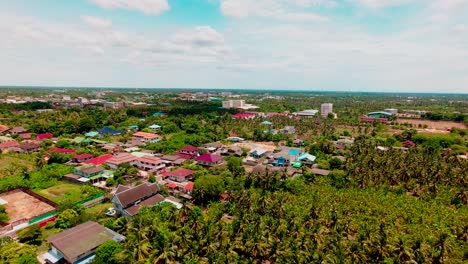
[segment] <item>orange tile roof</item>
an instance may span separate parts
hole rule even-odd
[[[137,132],[133,134],[133,137],[141,137],[147,139],[152,139],[161,137],[157,134],[144,132]]]

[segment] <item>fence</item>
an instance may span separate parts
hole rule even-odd
[[[46,213],[36,217],[30,220],[29,221],[29,225],[30,225],[40,222],[44,220],[52,217],[55,216],[56,212],[55,211],[51,211],[51,212]]]
[[[82,201],[75,203],[78,205],[82,205],[87,208],[91,207],[102,202],[105,198],[104,194],[98,194],[98,195],[91,197]]]

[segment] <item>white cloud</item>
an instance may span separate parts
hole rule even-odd
[[[394,6],[399,6],[407,4],[409,4],[421,1],[422,0],[349,0],[351,1],[358,5],[374,9],[384,8]],[[446,1],[453,1],[451,0],[443,0]],[[457,1],[459,0],[454,0]]]
[[[86,23],[88,25],[93,28],[100,29],[108,29],[112,27],[112,21],[110,20],[92,16],[84,15],[82,16],[81,17],[82,21]]]
[[[281,0],[222,0],[220,7],[222,13],[227,16],[237,18],[245,18],[251,16],[267,18],[271,18],[279,20],[298,22],[317,22],[328,21],[327,17],[310,12],[301,11],[300,6],[306,6],[315,4],[320,5],[318,4],[333,3],[326,0],[296,0],[292,2]]]
[[[158,15],[163,12],[169,10],[170,8],[169,4],[167,0],[89,0],[90,2],[95,4],[103,8],[108,9],[124,9],[142,12],[149,15]]]

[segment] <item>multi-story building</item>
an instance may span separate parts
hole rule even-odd
[[[223,108],[229,109],[230,108],[241,108],[245,106],[245,100],[227,100],[229,101],[224,101],[222,102]]]
[[[333,104],[331,103],[323,103],[325,104],[321,104],[321,114],[323,117],[327,117],[329,113],[332,113],[333,111]]]

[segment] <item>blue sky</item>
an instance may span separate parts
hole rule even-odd
[[[341,91],[468,92],[468,0],[75,0],[71,1],[55,0],[0,0],[0,31],[2,35],[0,59],[0,85],[32,85],[126,87],[151,87],[295,89]]]

